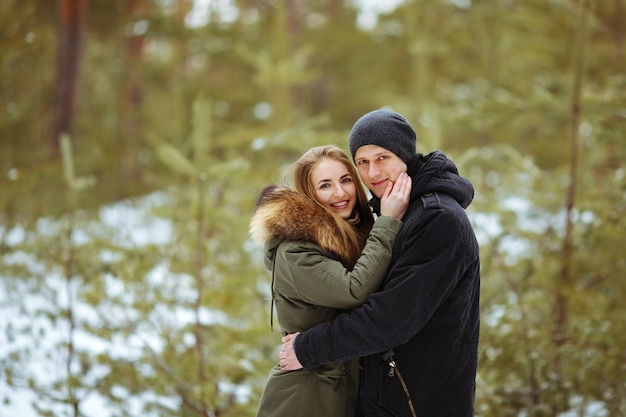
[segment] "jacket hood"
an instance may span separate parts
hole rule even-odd
[[[311,242],[318,245],[324,250],[333,253],[344,263],[349,262],[351,258],[349,249],[341,238],[333,215],[312,200],[296,191],[286,187],[268,186],[261,193],[251,220],[249,231],[252,238],[259,244],[265,244],[266,256],[273,256],[274,250],[281,241],[298,241]]]
[[[453,161],[447,158],[442,151],[436,151],[424,157],[424,164],[420,171],[412,175],[417,184],[413,189],[412,197],[434,192],[443,193],[447,194],[456,199],[463,208],[467,208],[472,202],[474,195],[474,188],[470,181],[460,176],[457,168]]]
[[[425,194],[437,192],[446,194],[452,196],[463,208],[467,208],[473,200],[474,194],[474,188],[470,181],[460,176],[457,168],[453,161],[447,158],[443,152],[436,151],[426,155],[417,154],[415,158],[409,165],[408,173],[413,179],[411,195],[411,202]],[[375,196],[370,202],[376,213],[379,213],[380,199]]]

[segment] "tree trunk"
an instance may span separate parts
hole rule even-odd
[[[54,154],[60,154],[60,136],[65,133],[72,137],[75,114],[77,90],[79,75],[79,69],[81,38],[83,29],[83,18],[87,0],[58,0],[58,40],[57,79],[55,86],[53,109],[53,117],[50,138],[50,145]]]
[[[568,401],[566,391],[563,387],[562,372],[562,347],[568,339],[566,335],[569,318],[568,293],[572,285],[571,266],[573,255],[573,233],[578,172],[579,168],[578,160],[579,146],[579,128],[581,116],[581,94],[585,60],[585,47],[587,35],[587,20],[589,0],[579,0],[579,15],[577,25],[574,62],[574,74],[571,105],[570,140],[570,162],[569,185],[567,191],[565,203],[565,211],[566,221],[561,253],[561,264],[559,281],[556,290],[556,298],[555,303],[556,311],[555,326],[553,336],[556,351],[554,367],[558,379],[557,383],[559,391],[563,393],[563,397],[560,402],[553,404],[552,416],[557,416],[566,408]]]
[[[624,68],[624,55],[623,51],[624,39],[624,23],[626,16],[623,0],[614,0],[615,8],[613,29],[614,35],[614,60],[616,73],[621,73]]]
[[[145,14],[144,7],[144,0],[129,0],[126,5],[129,18],[128,23],[129,27],[126,48],[126,60],[127,76],[122,97],[122,106],[121,123],[122,133],[119,138],[120,142],[117,148],[119,153],[118,158],[120,162],[119,172],[121,177],[119,182],[120,186],[119,197],[123,197],[132,193],[132,188],[141,180],[141,169],[137,158],[139,147],[139,136],[141,131],[139,114],[142,101],[141,67],[144,45],[144,33],[138,29],[137,24]]]

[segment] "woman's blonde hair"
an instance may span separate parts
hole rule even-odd
[[[372,212],[368,204],[367,194],[356,169],[346,153],[340,148],[334,145],[326,145],[312,148],[303,154],[290,168],[289,173],[295,190],[313,200],[333,215],[340,235],[349,249],[352,261],[350,265],[345,265],[351,268],[359,257],[374,222]],[[333,160],[341,163],[346,167],[356,186],[357,199],[352,217],[357,222],[350,222],[345,220],[329,210],[321,204],[316,197],[315,187],[312,180],[312,172],[317,164],[326,159]]]

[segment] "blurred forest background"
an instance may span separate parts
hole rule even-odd
[[[259,189],[277,179],[280,170],[311,146],[334,143],[346,149],[349,129],[360,115],[383,106],[405,114],[418,131],[418,151],[444,150],[476,186],[476,197],[469,211],[479,236],[483,260],[482,325],[476,411],[480,417],[620,417],[626,415],[626,177],[626,0],[411,0],[358,2],[354,0],[0,0],[0,417],[113,416],[252,417],[267,374],[276,361],[280,335],[269,328],[269,274],[262,268],[260,248],[249,241],[247,227]]]

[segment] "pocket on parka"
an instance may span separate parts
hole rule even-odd
[[[272,369],[258,408],[257,417],[321,417],[345,417],[354,415],[358,396],[358,365],[358,361],[350,362],[323,366],[313,369],[302,369],[294,371],[282,371],[278,364]]]

